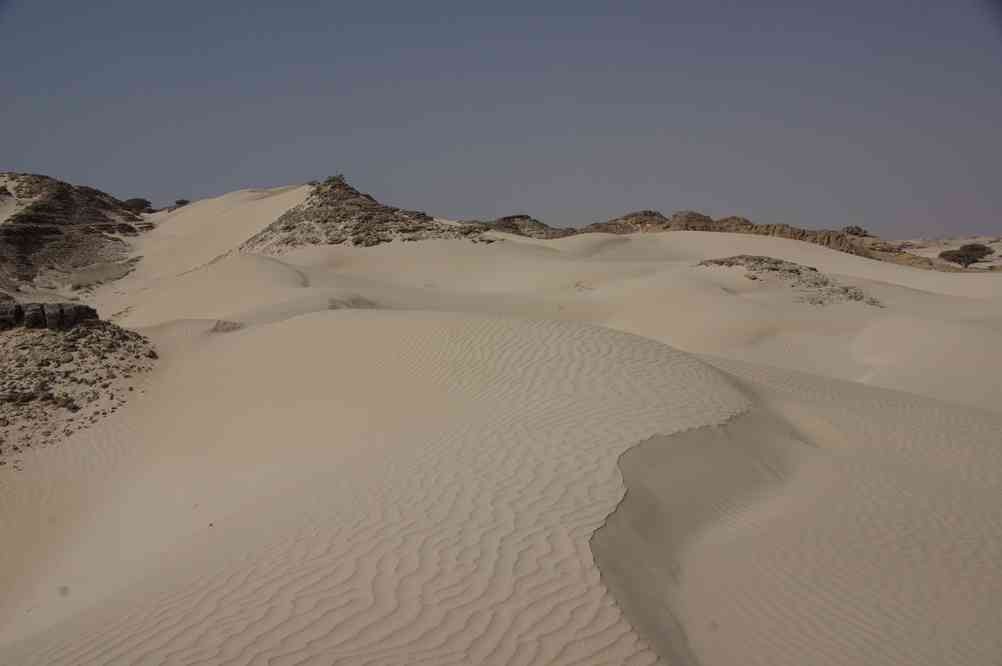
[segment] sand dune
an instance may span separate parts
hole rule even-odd
[[[239,656],[246,661],[286,655],[423,660],[429,663],[576,662],[584,657],[647,664],[654,660],[607,597],[592,563],[587,539],[621,497],[616,458],[629,445],[649,435],[720,421],[743,407],[740,396],[707,365],[649,340],[581,325],[442,314],[342,311],[300,317],[278,324],[210,337],[146,396],[147,411],[116,425],[146,431],[139,449],[122,454],[130,481],[86,523],[83,536],[47,566],[29,625],[53,627],[7,653],[19,663],[166,661]],[[74,590],[62,605],[87,607],[64,621],[49,580]],[[129,533],[137,542],[110,554],[108,541]]]
[[[306,196],[306,187],[235,193],[155,216],[156,229],[137,246],[137,269],[92,295],[102,313],[149,336],[162,357],[137,397],[106,420],[56,446],[25,452],[21,472],[0,474],[0,530],[17,547],[0,549],[0,664],[997,664],[1002,653],[1001,496],[1002,283],[997,275],[936,273],[886,264],[786,239],[693,232],[539,240],[498,234],[495,244],[440,239],[373,247],[305,246],[275,258],[232,251]],[[738,254],[766,255],[811,266],[881,302],[805,303],[787,282],[747,278],[741,268],[698,266],[699,261]]]

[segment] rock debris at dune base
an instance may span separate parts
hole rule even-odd
[[[109,322],[87,319],[66,330],[22,326],[0,331],[0,367],[4,368],[0,381],[0,466],[7,466],[25,448],[53,443],[93,424],[117,410],[135,389],[140,376],[152,369],[157,354],[149,340],[137,333],[123,329]]]
[[[729,257],[702,261],[697,265],[705,267],[743,267],[746,271],[745,277],[751,280],[764,280],[777,279],[787,283],[800,294],[797,300],[815,305],[826,305],[845,302],[860,302],[877,307],[884,307],[877,299],[868,296],[858,287],[843,285],[812,267],[767,256],[745,255],[738,255]]]

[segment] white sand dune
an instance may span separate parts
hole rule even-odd
[[[21,473],[0,472],[0,532],[17,547],[0,549],[0,664],[651,664],[926,664],[998,664],[1002,655],[1002,447],[1002,275],[936,273],[876,262],[785,239],[687,232],[618,237],[594,234],[544,242],[512,237],[489,245],[450,241],[298,249],[276,260],[230,251],[306,196],[305,187],[235,193],[163,214],[141,248],[137,271],[94,294],[100,311],[151,336],[162,356],[139,396],[110,418],[56,446],[24,453]],[[775,256],[815,267],[883,303],[803,304],[787,284],[747,280],[741,269],[697,267],[699,260],[743,253]],[[212,332],[217,319],[240,323],[238,331]]]

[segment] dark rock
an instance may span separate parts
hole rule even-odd
[[[44,310],[44,305],[40,303],[28,303],[23,306],[24,315],[23,318],[23,324],[25,328],[45,328],[46,320]]]
[[[68,329],[81,322],[98,320],[98,315],[96,310],[90,306],[79,304],[61,304],[62,312],[62,321],[63,327]]]
[[[43,304],[43,310],[45,317],[45,322],[46,328],[57,330],[62,329],[62,309],[59,304],[53,303]]]
[[[12,328],[22,325],[24,314],[22,306],[17,303],[0,303],[0,330]]]
[[[92,307],[86,305],[74,303],[39,303],[15,304],[2,303],[0,307],[0,330],[12,328],[22,325],[26,328],[47,328],[53,330],[63,330],[70,329],[83,322],[99,320],[97,311]],[[67,344],[72,345],[72,338],[67,338]]]

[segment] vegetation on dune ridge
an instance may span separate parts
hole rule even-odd
[[[966,268],[975,263],[991,255],[995,252],[992,248],[980,243],[966,244],[957,249],[944,251],[939,254],[940,258],[950,262],[958,264]]]

